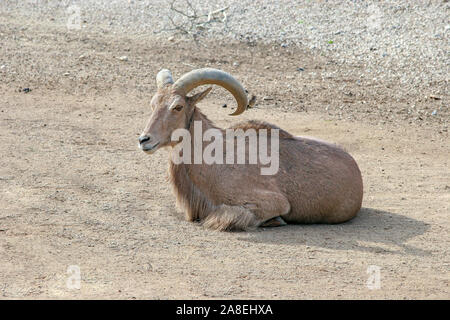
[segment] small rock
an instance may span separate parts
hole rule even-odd
[[[223,104],[222,107],[223,108],[227,108],[227,104]]]
[[[128,57],[126,56],[122,56],[118,58],[120,61],[128,61]]]
[[[262,100],[268,101],[269,100],[273,100],[273,98],[266,96],[262,98],[264,99]]]
[[[288,45],[286,43],[282,43],[281,46],[282,48],[286,48]]]
[[[152,265],[148,263],[149,264],[145,264],[144,266],[144,270],[147,271],[153,271],[153,267]]]
[[[168,41],[172,42],[176,39],[175,38],[174,36],[170,36],[168,39]]]
[[[21,90],[25,93],[28,93],[32,91],[32,89],[28,88],[24,88]]]
[[[436,116],[437,114],[437,110],[434,110],[431,114],[432,116]]]
[[[238,62],[233,62],[233,66],[236,67],[237,67],[241,64]]]
[[[69,76],[71,74],[69,72],[65,72],[64,75],[65,76]]]
[[[2,70],[6,68],[6,65],[1,65],[0,68],[0,70]]]
[[[247,108],[253,108],[255,106],[256,102],[256,97],[254,94],[249,101]]]
[[[301,67],[299,67],[295,70],[302,72],[303,71],[305,71],[305,69]]]

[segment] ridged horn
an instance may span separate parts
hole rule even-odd
[[[172,75],[169,69],[161,69],[163,70],[159,71],[156,77],[157,87],[158,89],[162,88],[168,84],[172,84],[174,83]]]
[[[248,103],[247,96],[243,87],[233,76],[221,70],[210,68],[203,68],[194,70],[185,74],[175,82],[173,86],[178,93],[185,95],[195,88],[202,85],[209,84],[216,84],[228,90],[234,97],[238,105],[236,110],[231,115],[238,115],[242,113],[246,110]]]

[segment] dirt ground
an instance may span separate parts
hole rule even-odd
[[[359,76],[365,71],[362,65],[338,65],[325,56],[313,56],[299,48],[285,48],[246,43],[203,42],[199,46],[189,41],[111,34],[93,31],[70,32],[54,24],[2,16],[0,22],[0,173],[0,290],[1,298],[33,298],[224,299],[415,299],[450,298],[449,222],[450,186],[448,120],[449,95],[434,96],[447,85],[440,83],[427,84],[412,93],[398,83],[381,83]],[[246,232],[227,233],[211,231],[183,220],[167,181],[167,151],[161,151],[149,157],[137,148],[137,139],[150,114],[149,101],[155,89],[155,75],[162,67],[172,69],[175,78],[192,69],[207,66],[219,68],[231,73],[259,98],[257,106],[237,118],[227,116],[233,103],[231,97],[218,87],[200,107],[215,122],[224,127],[245,119],[260,119],[274,123],[296,135],[308,135],[335,142],[345,147],[359,163],[365,184],[364,207],[354,220],[340,225],[297,225]],[[81,289],[67,288],[68,266],[79,266],[81,273]],[[371,266],[379,266],[380,288],[368,288]],[[229,109],[220,108],[226,102]]]

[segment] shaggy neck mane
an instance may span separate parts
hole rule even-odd
[[[199,221],[206,217],[208,214],[215,206],[192,181],[191,176],[192,165],[182,163],[180,164],[174,164],[170,156],[169,163],[169,180],[176,195],[178,207],[186,212],[186,219],[189,221]],[[194,137],[193,121],[202,121],[203,132],[210,128],[217,128],[210,120],[195,107],[194,108],[193,112],[186,125],[186,129],[190,131],[191,137]]]

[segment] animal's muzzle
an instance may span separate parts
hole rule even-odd
[[[144,135],[143,135],[138,138],[139,142],[139,148],[145,152],[149,153],[153,153],[157,148],[159,146],[160,142],[153,142],[151,141],[155,139],[150,136]]]
[[[138,138],[140,144],[142,144],[150,140],[150,137],[145,135],[144,136],[140,136],[139,139]]]

